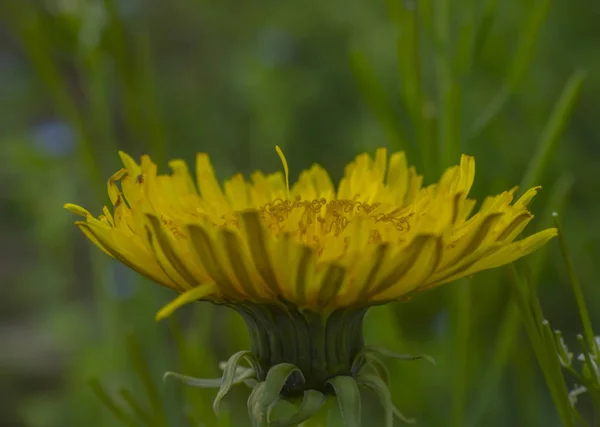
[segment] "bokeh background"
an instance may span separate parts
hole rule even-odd
[[[99,385],[119,404],[134,399],[165,426],[218,425],[209,407],[215,392],[191,390],[160,379],[167,369],[199,376],[218,376],[218,361],[249,345],[241,319],[206,303],[184,308],[170,321],[155,323],[154,315],[173,295],[108,259],[80,234],[62,203],[75,202],[98,214],[106,203],[105,180],[120,167],[117,149],[137,156],[147,152],[167,173],[167,159],[182,158],[192,163],[196,152],[208,151],[221,178],[258,169],[273,171],[281,167],[273,146],[280,145],[288,157],[292,178],[315,161],[325,166],[336,180],[355,154],[382,146],[406,150],[429,184],[463,152],[476,156],[477,174],[473,195],[478,199],[523,183],[545,186],[532,207],[537,216],[528,233],[552,224],[551,212],[559,212],[595,326],[600,320],[599,258],[600,254],[600,126],[600,56],[599,3],[582,0],[565,1],[329,0],[278,1],[148,0],[3,0],[0,5],[0,281],[0,425],[10,427],[113,426],[118,422],[91,390]],[[405,414],[417,418],[422,426],[559,426],[560,422],[512,302],[505,269],[426,293],[406,304],[373,310],[366,323],[366,341],[409,353],[434,355],[437,366],[421,362],[397,362],[391,365],[394,402]],[[547,318],[571,345],[582,328],[555,241],[529,261]],[[246,389],[242,385],[228,398],[232,426],[244,425]],[[590,411],[585,395],[578,402],[584,415]]]

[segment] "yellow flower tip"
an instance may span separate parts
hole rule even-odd
[[[158,321],[170,316],[174,311],[183,306],[192,302],[203,299],[217,292],[217,287],[214,283],[197,286],[181,294],[169,303],[159,310],[154,319]]]
[[[132,175],[136,176],[140,174],[141,170],[139,164],[129,155],[123,151],[119,151],[118,153],[121,160],[124,166],[126,171],[131,175]]]
[[[91,216],[91,214],[87,210],[80,206],[72,203],[66,203],[62,206],[72,213],[81,216],[86,217],[86,218]]]
[[[283,152],[280,147],[276,145],[275,148],[278,155],[279,156],[283,166],[285,174],[286,186],[288,197],[290,188],[289,183],[289,170],[287,161]]]

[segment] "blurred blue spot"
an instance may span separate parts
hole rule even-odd
[[[291,63],[294,59],[296,51],[296,44],[293,38],[287,33],[279,29],[270,27],[272,28],[265,28],[259,33],[257,42],[258,46],[259,56],[266,65],[272,67],[283,66]]]
[[[443,310],[438,313],[434,320],[434,332],[437,336],[441,337],[445,336],[448,332],[448,314],[446,310]]]
[[[135,283],[136,279],[135,275],[138,274],[119,262],[113,262],[111,267],[112,271],[112,285],[110,288],[110,292],[115,299],[124,300],[132,297],[137,291],[137,287]]]
[[[74,151],[75,143],[75,137],[74,132],[71,126],[64,122],[56,121],[47,121],[35,127],[33,133],[34,147],[44,154],[53,157],[66,157]]]

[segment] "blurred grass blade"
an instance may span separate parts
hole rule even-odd
[[[504,84],[498,93],[475,121],[469,132],[469,139],[473,139],[483,132],[490,123],[498,114],[503,108],[511,96],[518,88],[531,65],[535,46],[542,26],[546,19],[549,7],[549,0],[537,0],[534,4],[525,23],[524,28],[518,38],[518,44],[514,58],[510,63],[511,65],[507,73]]]
[[[531,159],[525,175],[520,186],[521,191],[525,191],[530,188],[540,183],[543,178],[544,173],[553,154],[557,147],[557,144],[568,122],[582,87],[586,73],[580,70],[573,73],[569,78],[554,108],[548,121],[545,126],[535,154]]]
[[[395,24],[398,29],[398,36],[396,40],[396,51],[404,104],[410,116],[414,135],[415,145],[420,151],[420,158],[425,176],[435,176],[437,172],[435,153],[435,135],[431,129],[430,108],[425,107],[426,103],[423,91],[421,54],[420,22],[419,18],[423,5],[421,1],[405,0],[393,3],[397,5],[397,16]]]
[[[462,91],[456,80],[452,66],[450,56],[451,49],[450,44],[450,2],[446,0],[438,0],[435,4],[436,39],[437,45],[435,59],[438,99],[437,109],[440,113],[438,139],[438,149],[441,169],[451,166],[459,159],[461,151]]]
[[[385,90],[379,82],[373,70],[364,56],[364,55],[358,52],[353,52],[350,57],[351,61],[351,66],[363,95],[366,101],[377,118],[383,127],[387,137],[393,147],[406,151],[409,158],[414,158],[414,149],[410,144],[405,130],[398,114],[394,108]]]
[[[600,356],[600,350],[598,347],[588,311],[586,306],[582,288],[571,259],[563,232],[563,230],[558,219],[558,215],[554,217],[556,227],[559,231],[558,236],[559,245],[567,271],[571,285],[574,294],[588,347],[589,347],[595,356]]]
[[[560,215],[565,211],[567,199],[574,183],[574,179],[571,173],[562,173],[558,178],[551,188],[550,195],[550,200],[545,204],[544,209],[541,215],[542,221],[541,228],[545,228],[554,226],[554,214],[557,213]],[[547,262],[551,245],[546,245],[535,252],[528,257],[531,267],[534,280],[535,282],[540,275]]]
[[[549,10],[550,0],[536,0],[525,24],[523,32],[520,36],[515,57],[508,75],[508,84],[513,91],[520,85],[533,59],[535,46],[539,37],[540,31],[542,26],[546,20]]]
[[[44,20],[40,11],[28,1],[21,2],[7,2],[10,19],[3,19],[14,32],[18,40],[23,44],[26,53],[32,63],[40,78],[47,88],[59,112],[74,128],[78,137],[80,154],[95,190],[100,194],[104,193],[104,181],[102,177],[101,168],[88,125],[84,116],[82,108],[76,102],[57,62],[52,56],[51,39],[47,34],[52,34],[52,29],[48,27],[51,20]]]
[[[477,25],[474,38],[471,63],[473,63],[478,60],[485,45],[493,25],[494,18],[496,14],[497,4],[498,0],[486,0],[483,13]]]
[[[466,414],[467,392],[469,381],[469,371],[468,367],[471,312],[471,292],[469,280],[462,280],[457,285],[454,294],[455,301],[453,306],[455,311],[454,316],[455,324],[453,344],[453,356],[452,407],[452,425],[459,427],[466,425]]]
[[[89,381],[89,384],[92,389],[94,393],[98,398],[120,422],[124,425],[132,427],[136,427],[137,424],[133,418],[121,408],[119,406],[108,394],[103,387],[97,378],[94,378]]]
[[[132,362],[134,370],[142,384],[151,408],[152,408],[153,416],[156,420],[158,426],[168,426],[167,419],[161,397],[144,358],[140,345],[134,335],[130,335],[127,340],[127,345],[131,362]]]
[[[496,339],[494,348],[491,353],[491,360],[487,368],[474,404],[471,409],[472,415],[472,420],[470,425],[477,426],[481,425],[481,420],[489,406],[493,401],[498,391],[503,374],[508,362],[517,342],[517,334],[519,331],[519,311],[517,305],[513,302],[509,302],[505,309]]]
[[[151,416],[136,400],[129,390],[122,388],[119,393],[123,399],[129,406],[133,414],[135,414],[141,422],[145,425],[150,427],[159,426]]]
[[[111,45],[111,50],[114,54],[116,67],[120,78],[123,90],[123,103],[125,111],[126,121],[130,134],[136,142],[148,141],[151,147],[152,156],[158,164],[164,163],[166,159],[166,142],[162,116],[159,110],[153,74],[154,66],[152,59],[150,36],[145,16],[138,16],[135,21],[136,28],[127,28],[127,24],[123,19],[118,2],[114,0],[104,0],[110,23],[108,32]]]

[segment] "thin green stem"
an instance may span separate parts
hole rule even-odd
[[[581,285],[570,256],[562,228],[556,214],[555,219],[555,225],[559,232],[558,237],[559,245],[567,271],[573,292],[576,301],[581,322],[582,322],[584,333],[588,346],[593,354],[597,356],[600,355],[600,350],[597,345],[590,317],[585,303],[585,299]]]

